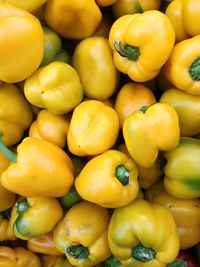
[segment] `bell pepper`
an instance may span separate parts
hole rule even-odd
[[[24,90],[25,96],[30,103],[36,106],[41,108],[45,108],[52,113],[57,115],[61,115],[67,113],[71,111],[82,101],[83,95],[83,90],[77,71],[73,67],[68,64],[58,61],[54,61],[48,65],[40,68],[36,71],[33,75],[26,79],[24,86]]]
[[[65,144],[66,144],[67,134],[69,128],[70,120],[66,116],[60,115],[56,115],[52,113],[47,110],[43,109],[38,113],[37,118],[31,125],[29,129],[29,136],[37,138],[44,140],[46,140],[62,148],[64,148]]]
[[[73,183],[74,178],[73,175],[73,166],[70,157],[62,149],[47,141],[31,137],[27,137],[17,146],[17,156],[4,147],[2,142],[0,142],[0,150],[3,150],[13,163],[1,174],[1,183],[6,189],[10,191],[26,197],[60,197],[67,193],[70,189]]]
[[[97,4],[102,7],[108,6],[113,4],[118,0],[96,0]]]
[[[164,68],[167,79],[176,87],[190,94],[195,95],[200,95],[200,82],[199,84],[200,78],[199,72],[200,60],[200,34],[196,36],[185,40],[176,44],[173,49],[171,55],[166,63]]]
[[[138,111],[134,112],[126,118],[123,127],[123,134],[126,146],[131,156],[135,161],[138,165],[144,168],[148,168],[152,166],[157,159],[159,150],[166,151],[170,150],[176,147],[179,141],[180,135],[180,130],[179,125],[178,116],[174,108],[167,104],[161,103],[156,103],[147,107],[143,107]]]
[[[142,82],[152,79],[157,76],[161,68],[166,62],[170,55],[174,45],[175,39],[175,33],[168,17],[163,13],[156,10],[146,11],[141,14],[137,13],[132,15],[125,15],[117,19],[113,24],[110,31],[109,38],[110,45],[114,53],[113,58],[115,66],[119,71],[128,75],[133,81]]]
[[[69,151],[73,154],[77,156],[82,156],[97,155],[104,152],[112,147],[115,143],[117,139],[119,131],[119,120],[116,111],[112,108],[103,104],[102,102],[95,100],[89,100],[81,103],[75,108],[71,119],[69,128],[67,136],[67,140]]]
[[[12,248],[5,246],[0,246],[0,267],[42,267],[41,264],[41,263],[37,255],[32,252],[28,250],[23,247],[18,247]]]
[[[128,204],[135,199],[137,195],[139,190],[138,177],[138,170],[136,165],[134,161],[125,154],[119,151],[115,150],[107,150],[107,151],[95,157],[88,162],[84,167],[77,178],[75,180],[75,186],[78,193],[82,198],[103,207],[112,208],[120,207]]]
[[[167,191],[173,196],[179,198],[191,199],[200,197],[200,171],[199,167],[200,161],[200,140],[189,137],[181,137],[178,146],[171,150],[163,153],[164,157],[166,158],[167,162],[164,168],[165,177],[164,178],[164,184]]]
[[[109,225],[108,236],[109,245],[111,252],[124,266],[129,267],[133,266],[136,267],[164,267],[169,263],[175,259],[178,254],[179,248],[179,239],[176,225],[170,212],[162,206],[158,204],[152,204],[142,199],[136,199],[128,205],[116,209],[112,215],[111,220]]]
[[[58,256],[62,255],[62,253],[56,249],[55,244],[54,246],[53,235],[53,231],[52,231],[45,234],[32,238],[27,241],[27,248],[31,251],[37,253],[45,254],[54,256]]]
[[[115,18],[118,18],[124,15],[130,14],[141,13],[148,10],[159,10],[161,4],[161,0],[117,0],[112,6],[111,8]]]
[[[90,36],[94,33],[100,22],[102,18],[101,12],[94,0],[70,0],[66,1],[60,0],[48,0],[45,6],[44,11],[44,18],[48,25],[53,29],[61,36],[67,39],[82,39],[86,38]]]
[[[57,260],[54,266],[52,267],[73,267],[72,263],[71,265],[70,263],[66,257],[67,256],[60,256]]]
[[[112,255],[113,256],[111,256],[103,262],[102,263],[102,267],[124,267],[120,261]]]
[[[0,2],[8,3],[9,4],[17,7],[28,11],[31,12],[35,10],[44,4],[47,0],[32,0],[28,1],[20,0],[0,0]]]
[[[120,126],[122,129],[125,120],[131,113],[138,110],[143,106],[148,106],[154,103],[156,103],[156,99],[152,91],[147,87],[141,84],[137,83],[127,83],[120,89],[116,97],[115,103],[114,107],[117,113],[119,118]]]
[[[59,201],[63,207],[67,208],[71,207],[78,202],[82,200],[81,196],[78,194],[76,188],[73,186],[66,195],[63,196],[59,198]]]
[[[39,256],[41,263],[42,267],[55,267],[56,262],[59,257],[57,256],[53,256],[45,254],[39,254]],[[64,266],[60,266],[58,267],[62,267]],[[69,267],[68,265],[67,267]]]
[[[180,132],[181,136],[194,136],[200,133],[200,95],[198,96],[191,95],[186,92],[185,92],[174,87],[170,89],[169,89],[162,94],[160,99],[159,102],[161,103],[165,103],[171,106],[175,109],[177,113],[179,118]]]
[[[148,201],[156,203],[161,205],[167,208],[171,213],[177,226],[180,240],[180,249],[187,249],[192,247],[200,242],[200,199],[184,199],[176,198],[169,194],[165,189],[163,182],[154,184],[145,191],[145,197]]]
[[[34,197],[32,198],[23,198],[16,202],[15,206],[13,207],[10,220],[15,234],[17,237],[23,240],[27,240],[41,235],[50,232],[55,226],[58,221],[62,218],[63,212],[58,200],[53,198]]]
[[[17,239],[16,235],[14,233],[11,222],[10,223],[11,212],[11,208],[10,208],[6,210],[2,212],[1,211],[0,218],[0,241],[15,240]]]
[[[98,36],[94,37],[87,38],[83,40],[77,45],[73,55],[73,66],[77,71],[84,89],[84,94],[89,97],[95,99],[100,100],[104,100],[110,97],[117,89],[118,75],[117,69],[115,67],[112,57],[112,51],[109,45],[108,39]]]
[[[12,146],[21,140],[23,136],[26,129],[28,129],[33,119],[33,115],[30,107],[28,103],[22,94],[16,86],[12,84],[2,83],[0,86],[0,129],[4,134],[2,138],[3,142],[8,146]]]
[[[44,53],[42,61],[40,65],[41,66],[47,65],[52,62],[55,61],[61,61],[67,63],[69,62],[69,57],[66,51],[62,49],[62,43],[61,39],[55,31],[54,31],[50,28],[46,26],[43,26],[44,38]]]
[[[87,267],[93,266],[103,261],[111,255],[110,250],[108,244],[108,227],[110,220],[108,210],[95,204],[85,201],[81,201],[69,209],[66,213],[64,217],[57,225],[54,229],[54,239],[55,245],[58,249],[60,251],[65,254],[70,263],[75,266],[82,267],[82,266]]]
[[[24,10],[8,4],[3,2],[4,3],[0,3],[0,20],[1,24],[0,33],[0,56],[1,60],[0,67],[0,80],[10,83],[15,83],[21,81],[25,79],[33,73],[39,66],[42,60],[43,54],[44,40],[44,36],[41,25],[38,19],[28,12]],[[18,25],[15,27],[12,25]]]
[[[198,265],[195,259],[191,256],[189,254],[186,250],[180,250],[178,255],[176,259],[171,263],[166,266],[169,267],[198,267]]]

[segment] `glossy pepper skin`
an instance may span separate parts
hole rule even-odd
[[[142,199],[136,199],[128,205],[115,209],[109,225],[108,236],[109,246],[113,255],[126,267],[165,267],[167,263],[173,261],[177,256],[179,249],[179,239],[176,226],[172,216],[168,210],[159,204],[152,204]]]
[[[62,218],[63,212],[58,200],[51,198],[47,198],[38,197],[34,198],[23,198],[16,202],[16,203],[12,210],[11,217],[11,222],[13,230],[16,236],[21,239],[26,240],[36,237],[49,232],[53,229],[58,221]]]
[[[198,265],[195,259],[191,256],[189,254],[186,250],[180,250],[178,255],[176,259],[171,263],[166,266],[169,267],[174,267],[178,266],[183,267],[181,266],[186,267],[198,267]]]
[[[48,0],[44,10],[44,16],[45,20],[49,26],[53,29],[61,36],[67,39],[78,39],[78,40],[86,38],[90,36],[94,33],[100,22],[102,18],[101,12],[94,0],[70,0],[66,1],[60,0]]]
[[[55,267],[56,262],[59,257],[57,256],[53,256],[45,254],[39,254],[40,259],[42,266],[43,267]],[[62,266],[57,266],[60,267],[64,267]]]
[[[191,199],[200,197],[200,182],[199,178],[200,172],[198,167],[200,163],[200,140],[189,137],[181,137],[178,146],[170,151],[164,152],[164,157],[166,158],[167,162],[164,168],[165,177],[164,182],[165,187],[168,192],[175,197],[180,198]]]
[[[118,73],[113,61],[112,55],[112,51],[109,45],[108,39],[103,37],[95,36],[84,39],[76,46],[73,56],[73,66],[77,71],[84,89],[84,94],[88,97],[99,100],[104,100],[109,98],[115,92],[117,88],[118,78]]]
[[[55,31],[54,31],[50,28],[46,26],[44,26],[42,27],[44,34],[44,53],[42,61],[40,65],[41,66],[47,65],[52,62],[55,61],[61,61],[67,63],[68,63],[69,59],[69,57],[66,51],[62,49],[62,43],[61,39]]]
[[[141,14],[125,15],[116,20],[113,24],[110,31],[109,38],[110,45],[113,50],[114,54],[113,60],[116,67],[119,71],[128,75],[133,81],[142,82],[152,79],[158,74],[161,68],[166,62],[173,48],[175,40],[175,34],[171,23],[166,15],[161,12],[156,10],[148,11]]]
[[[95,100],[89,100],[81,103],[75,108],[71,119],[69,128],[67,138],[68,147],[71,153],[77,156],[82,156],[97,155],[104,152],[112,147],[115,143],[117,139],[119,130],[119,120],[116,111],[112,108],[103,104],[102,102]]]
[[[160,6],[161,2],[161,0],[118,0],[111,6],[115,18],[121,17],[121,16],[129,14],[142,13],[145,11],[150,10],[158,10]]]
[[[42,267],[41,263],[37,255],[32,252],[28,250],[23,247],[20,247],[12,248],[4,246],[0,246],[0,267]]]
[[[58,256],[62,255],[62,253],[56,249],[53,239],[53,231],[52,231],[45,234],[32,238],[27,241],[27,248],[31,251],[37,253],[45,254],[47,255]]]
[[[181,136],[194,136],[200,133],[200,95],[198,96],[192,95],[188,93],[178,89],[174,87],[172,87],[163,93],[159,101],[161,103],[165,103],[171,106],[175,109],[177,113],[179,118],[180,132]]]
[[[70,157],[60,148],[50,142],[31,137],[26,137],[22,142],[17,148],[17,158],[13,157],[13,163],[2,173],[1,178],[1,182],[4,187],[8,190],[16,193],[22,196],[29,197],[58,197],[62,196],[67,193],[70,189],[73,183],[74,178],[73,175],[73,166]]]
[[[200,199],[184,199],[176,198],[169,194],[165,189],[163,182],[158,183],[154,184],[149,188],[145,192],[145,197],[148,201],[156,203],[161,205],[167,208],[171,213],[177,226],[180,240],[180,249],[187,249],[192,247],[200,242]]]
[[[6,83],[2,83],[0,86],[0,129],[3,133],[2,139],[6,146],[10,146],[15,144],[21,140],[23,136],[25,130],[28,129],[33,119],[33,114],[29,105],[25,98],[19,90],[15,85]]]
[[[113,4],[118,0],[98,0],[96,1],[98,5],[103,7],[108,6]]]
[[[17,239],[16,235],[15,235],[12,227],[12,223],[10,221],[11,212],[11,208],[9,208],[9,209],[2,212],[1,211],[0,218],[0,241],[15,240]]]
[[[60,256],[57,260],[54,266],[52,267],[73,267],[72,263],[71,265],[70,263],[66,257],[67,256]]]
[[[71,208],[69,209],[64,217],[54,229],[54,241],[56,246],[61,252],[65,254],[70,263],[75,266],[82,267],[88,267],[96,265],[111,256],[110,250],[108,244],[108,227],[110,219],[107,209],[86,201],[83,201],[76,204]]]
[[[31,12],[35,10],[44,4],[47,0],[33,0],[29,1],[19,0],[0,0],[0,2],[4,2],[17,7],[25,10]]]
[[[195,95],[200,95],[200,82],[199,84],[200,78],[199,72],[200,60],[200,34],[192,38],[190,38],[176,44],[173,49],[171,54],[167,62],[164,67],[164,69],[167,79],[176,87],[190,94]]]
[[[41,108],[45,108],[52,113],[57,115],[61,115],[69,112],[73,110],[81,101],[83,97],[83,90],[77,71],[73,67],[68,64],[59,61],[55,61],[45,66],[40,68],[31,76],[25,81],[24,88],[24,92],[27,99],[31,104]]]
[[[176,147],[179,141],[180,135],[180,130],[179,125],[178,116],[174,108],[167,104],[161,103],[156,103],[148,107],[141,108],[141,110],[134,112],[126,118],[123,127],[123,134],[126,146],[131,156],[140,167],[148,168],[152,166],[157,159],[159,150],[166,151],[170,150]]]
[[[132,112],[137,111],[143,106],[148,106],[154,103],[156,103],[156,99],[152,91],[147,87],[141,84],[137,83],[127,83],[120,89],[116,97],[115,103],[114,107],[118,115],[120,124],[120,128],[122,128],[125,120]]]
[[[65,116],[61,115],[56,115],[52,113],[47,110],[43,109],[38,114],[37,118],[31,125],[29,129],[29,136],[37,138],[44,140],[46,140],[62,148],[64,148],[64,147],[66,143],[68,128],[69,130],[70,119]]]
[[[128,204],[135,199],[137,195],[139,190],[138,177],[138,170],[136,165],[134,161],[125,154],[119,151],[115,150],[107,150],[107,151],[98,156],[95,157],[88,162],[84,167],[77,178],[75,180],[75,186],[77,191],[82,198],[103,207],[112,208],[120,207]]]
[[[27,11],[5,3],[0,3],[0,20],[1,26],[0,33],[1,37],[0,44],[0,56],[1,60],[0,69],[0,80],[10,83],[15,83],[21,81],[25,79],[33,73],[39,66],[42,60],[43,55],[44,39],[42,28],[38,19]],[[17,25],[17,31],[16,29],[13,25]]]

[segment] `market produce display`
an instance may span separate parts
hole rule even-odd
[[[0,267],[196,267],[200,265],[200,0],[0,0]]]

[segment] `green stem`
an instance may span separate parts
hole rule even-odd
[[[16,161],[17,156],[5,146],[1,138],[3,136],[3,132],[0,131],[0,150],[11,162],[15,163]]]
[[[144,113],[147,111],[148,107],[149,106],[143,106],[138,110]]]
[[[188,267],[188,266],[187,262],[181,259],[177,259],[175,260],[171,263],[167,266],[169,267]]]
[[[126,44],[123,49],[121,45],[121,41],[118,41],[114,40],[113,43],[116,50],[120,55],[120,56],[128,58],[128,60],[137,61],[139,57],[140,53],[140,52],[139,48],[134,46],[128,45]]]
[[[121,182],[122,185],[127,185],[129,182],[129,172],[125,167],[124,165],[119,165],[116,169],[115,175],[117,179]]]
[[[30,205],[27,200],[26,198],[20,201],[15,204],[17,211],[18,215],[22,215],[30,206]]]
[[[1,213],[2,215],[2,219],[5,220],[10,220],[11,216],[11,212],[12,208],[10,208],[6,210]]]
[[[143,263],[153,260],[155,257],[156,252],[153,249],[144,247],[143,245],[138,245],[133,249],[132,254],[133,258],[140,262],[144,262]]]
[[[102,263],[103,267],[123,267],[123,266],[117,258],[116,259],[113,255],[110,257]]]
[[[72,257],[78,259],[86,259],[88,257],[89,253],[88,249],[82,246],[83,245],[80,245],[76,246],[67,246],[66,251],[67,254]]]
[[[198,57],[192,64],[189,69],[189,71],[191,78],[195,81],[200,81],[200,57]]]

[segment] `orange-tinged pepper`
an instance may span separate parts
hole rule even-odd
[[[116,111],[112,108],[103,104],[102,102],[95,100],[89,100],[81,103],[75,108],[71,119],[67,137],[67,141],[70,152],[78,156],[97,155],[111,148],[115,143],[117,139],[119,130],[119,120]]]
[[[47,0],[31,0],[27,1],[23,0],[0,0],[0,2],[4,2],[15,6],[28,11],[31,12],[35,10],[44,4]]]
[[[138,83],[127,83],[120,89],[116,97],[115,103],[115,107],[114,107],[118,115],[119,119],[120,126],[122,129],[125,120],[132,112],[137,111],[143,106],[148,106],[156,102],[156,99],[153,93],[150,89],[143,85]]]
[[[4,246],[0,246],[0,267],[42,267],[41,264],[40,260],[37,255],[32,252],[28,250],[23,247],[18,247],[12,248]]]
[[[24,10],[8,4],[4,3],[0,3],[0,22],[1,26],[0,31],[0,56],[1,60],[0,67],[0,80],[10,83],[15,83],[21,81],[25,79],[33,73],[39,66],[42,60],[44,48],[44,36],[42,28],[40,23],[38,19],[28,12]],[[15,28],[14,25],[18,25]]]
[[[39,112],[37,118],[31,125],[29,129],[29,136],[49,141],[58,146],[62,148],[65,146],[67,138],[67,134],[69,127],[69,120],[70,119],[65,116],[60,115],[56,115],[44,109]]]
[[[75,186],[77,191],[82,198],[103,207],[112,208],[120,207],[128,204],[135,199],[137,195],[139,190],[138,177],[138,170],[136,165],[134,161],[129,157],[125,154],[119,151],[115,150],[107,150],[107,151],[98,156],[95,157],[88,162],[83,168],[79,175],[75,180]]]
[[[53,256],[45,254],[39,254],[40,262],[41,260],[42,267],[55,267],[56,261],[57,261],[59,257],[57,256]],[[60,267],[64,267],[62,266],[57,266]]]
[[[12,223],[10,219],[11,217],[11,208],[10,208],[7,210],[3,211],[0,215],[0,241],[14,240],[18,239],[17,238],[13,230]]]

